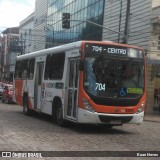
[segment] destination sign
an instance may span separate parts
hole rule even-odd
[[[132,48],[128,48],[119,46],[107,45],[96,44],[86,43],[84,49],[84,51],[86,55],[95,54],[104,54],[117,55],[127,57],[140,58],[144,58],[144,56],[141,50],[136,49]]]

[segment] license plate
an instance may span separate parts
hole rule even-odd
[[[120,120],[114,120],[110,121],[110,124],[122,124],[122,121]]]

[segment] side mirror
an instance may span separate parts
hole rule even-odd
[[[84,62],[81,60],[79,64],[79,69],[80,71],[84,71]]]

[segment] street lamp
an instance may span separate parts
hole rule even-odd
[[[49,24],[47,24],[44,26],[44,30],[48,32],[48,30],[49,32],[51,27],[53,29],[51,30],[52,32],[52,47],[54,47],[54,29],[53,25]]]

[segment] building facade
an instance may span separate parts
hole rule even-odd
[[[160,113],[160,3],[159,6],[154,7],[152,10],[152,16],[151,23],[152,29],[150,43],[150,47],[149,54],[147,54],[147,94],[148,103],[147,110],[148,112],[152,112],[159,111]]]
[[[2,79],[3,77],[4,79],[4,73],[7,72],[6,65],[6,61],[7,47],[7,36],[2,36],[1,39],[1,53],[0,51],[1,55],[1,81]]]
[[[45,32],[46,34],[45,28],[46,24],[47,12],[47,8],[48,0],[36,0],[35,5],[34,22],[34,32],[33,30],[34,37],[33,35],[34,39],[34,51],[41,50],[41,49],[45,49]]]
[[[3,36],[1,45],[1,69],[2,79],[6,81],[12,81],[13,79],[13,75],[15,67],[15,57],[21,53],[22,51],[21,45],[20,47],[19,44],[19,28],[17,27],[11,27],[13,28],[8,28],[2,32]]]
[[[53,46],[55,46],[63,44],[80,40],[102,40],[102,28],[89,23],[89,22],[86,21],[91,21],[101,25],[103,25],[104,5],[105,0],[67,0],[60,0],[62,1],[56,0],[49,0],[48,3],[47,24],[47,25],[51,28],[47,30],[46,35],[47,48]],[[70,13],[70,28],[68,29],[63,29],[62,26],[62,13]]]
[[[2,42],[3,38],[0,34],[0,80],[1,82],[2,72]]]
[[[129,5],[128,2],[130,1],[123,0],[107,0],[105,4],[104,21],[103,25],[113,30],[121,32],[127,36],[127,43],[130,44],[142,47],[147,50],[149,49],[149,43],[151,35],[151,24],[150,24],[152,9],[152,4],[151,0],[139,1],[141,0],[131,0]],[[116,42],[124,42],[124,37],[120,34],[109,31],[105,29],[103,31],[103,40],[110,40]],[[129,6],[130,5],[130,11],[129,9],[127,13],[127,6]],[[126,13],[128,16],[128,18],[126,18]],[[126,35],[125,31],[126,32],[128,33]],[[127,27],[127,28],[124,27],[128,26]]]
[[[34,51],[34,13],[33,13],[30,15],[22,21],[20,22],[19,31],[19,44],[23,49],[22,53],[20,54],[26,54]]]
[[[152,8],[154,8],[158,6],[160,6],[160,1],[158,0],[152,0]]]

